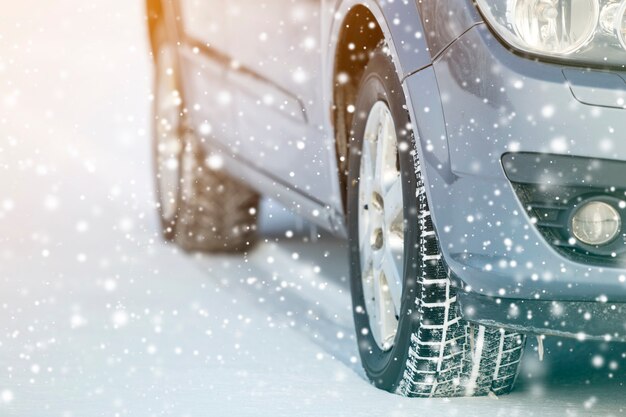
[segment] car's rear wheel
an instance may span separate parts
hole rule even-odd
[[[469,325],[460,315],[450,273],[440,252],[437,234],[432,222],[414,137],[401,83],[390,58],[381,46],[373,55],[365,71],[359,89],[351,135],[351,146],[349,168],[348,213],[353,310],[361,359],[367,375],[377,387],[408,396],[464,396],[508,393],[516,379],[525,341],[524,335],[498,329]]]
[[[157,48],[155,52],[156,71],[155,76],[153,132],[154,161],[157,199],[163,235],[168,240],[173,241],[187,251],[231,252],[249,250],[256,240],[256,222],[259,198],[253,190],[223,172],[219,155],[210,155],[187,122],[175,44],[167,38],[163,26],[156,29]]]

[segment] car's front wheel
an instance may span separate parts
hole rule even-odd
[[[508,393],[516,379],[525,341],[524,335],[498,329],[471,325],[460,317],[455,288],[441,253],[426,194],[413,131],[401,84],[392,61],[382,46],[373,55],[365,71],[359,89],[351,135],[351,152],[349,165],[348,216],[350,243],[351,286],[358,345],[363,366],[370,380],[380,388],[408,396],[465,396]]]

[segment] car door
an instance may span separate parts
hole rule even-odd
[[[236,89],[235,121],[238,131],[237,153],[259,169],[267,172],[277,180],[325,204],[337,207],[341,204],[331,191],[336,184],[334,170],[334,141],[325,127],[325,108],[322,95],[322,69],[326,58],[322,54],[322,0],[235,0],[228,3],[229,35],[230,49],[233,55],[233,66],[236,70],[229,74]]]
[[[181,43],[180,52],[183,85],[189,118],[195,130],[210,143],[216,141],[228,146],[234,136],[235,130],[232,118],[232,101],[234,93],[228,84],[226,74],[229,60],[224,56],[230,48],[229,42],[226,10],[221,0],[178,0],[176,14],[178,18]]]

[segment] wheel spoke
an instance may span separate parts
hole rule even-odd
[[[360,174],[359,189],[359,244],[361,260],[361,267],[364,273],[366,264],[372,262],[371,236],[372,232],[372,223],[371,204],[372,188],[371,190],[373,172],[372,167],[372,155],[369,141],[365,140],[363,146]]]
[[[385,132],[384,123],[382,120],[378,126],[376,145],[375,165],[374,172],[374,183],[373,187],[377,189],[379,192],[383,190],[385,169],[386,169],[385,164]]]
[[[366,140],[363,144],[363,149],[362,153],[360,175],[359,188],[359,192],[363,197],[364,202],[368,203],[371,198],[374,173],[374,163],[373,159],[374,155],[372,151],[372,143]]]
[[[390,187],[396,180],[399,176],[398,163],[398,155],[396,133],[392,118],[388,111],[385,111],[382,119],[379,142],[382,143],[380,156],[378,156],[381,160],[380,165],[381,169],[380,176],[380,181],[381,191],[383,195],[387,193]]]
[[[383,198],[384,201],[385,223],[392,233],[403,235],[403,212],[404,204],[403,206],[402,184],[401,177],[398,175],[389,187]]]
[[[403,269],[403,251],[394,250],[388,243],[384,249],[382,257],[381,268],[386,278],[390,296],[397,314],[400,312],[402,289],[402,277],[401,272]]]
[[[372,272],[373,272],[373,277],[372,281],[373,287],[373,299],[371,305],[372,312],[368,312],[370,317],[370,326],[372,330],[375,340],[380,341],[383,334],[382,331],[381,312],[384,310],[381,310],[381,296],[380,279],[381,271],[374,268]]]
[[[372,250],[370,240],[371,232],[368,227],[364,232],[360,234],[359,238],[360,242],[360,256],[361,266],[362,272],[369,268],[372,263]]]
[[[371,264],[365,269],[364,268],[362,275],[363,295],[365,303],[365,307],[369,318],[371,331],[375,340],[379,340],[380,335],[379,316],[378,303],[377,305],[378,297],[378,285],[376,276]]]
[[[377,299],[376,301],[377,315],[377,322],[379,329],[378,333],[383,350],[386,350],[393,346],[393,341],[397,328],[397,320],[395,308],[391,297],[390,290],[384,272],[377,275],[378,279],[375,279]]]

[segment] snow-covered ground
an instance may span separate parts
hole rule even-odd
[[[151,71],[147,54],[140,0],[57,0],[53,2],[0,0],[0,416],[44,417],[139,416],[417,416],[616,416],[626,414],[626,346],[548,339],[546,362],[539,363],[531,347],[527,353],[518,389],[509,397],[441,400],[404,399],[372,388],[366,381],[358,363],[351,316],[344,243],[327,237],[311,243],[307,229],[288,239],[284,231],[298,226],[276,208],[263,211],[266,241],[249,256],[188,256],[159,241],[152,201],[149,152],[148,116]]]

